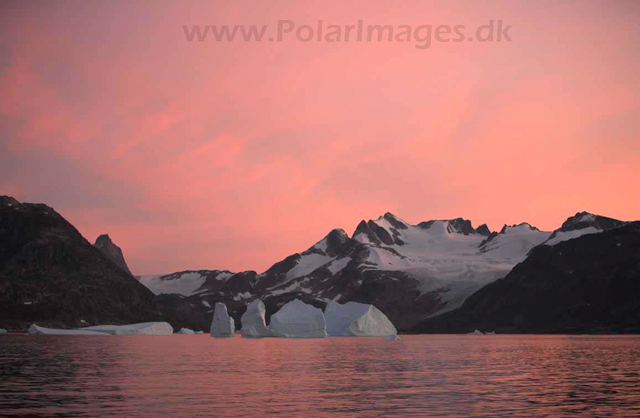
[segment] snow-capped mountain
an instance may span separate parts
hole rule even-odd
[[[580,237],[557,243],[553,246],[543,245],[535,247],[525,261],[517,265],[508,275],[486,286],[468,298],[459,309],[421,321],[412,331],[422,333],[467,333],[473,330],[494,331],[501,333],[572,333],[613,332],[640,333],[640,222],[626,223],[608,222],[599,233],[583,233]],[[574,225],[576,219],[587,218],[591,224],[599,217],[586,214],[579,214],[569,220],[567,225]]]
[[[554,245],[560,242],[579,237],[583,235],[601,232],[607,230],[617,228],[626,224],[625,222],[597,215],[591,214],[587,212],[580,212],[566,220],[558,230],[554,231],[545,243],[547,245]]]
[[[247,303],[259,297],[263,299],[267,308],[267,317],[285,303],[297,297],[320,307],[332,300],[343,302],[353,301],[373,304],[380,309],[401,329],[408,329],[418,321],[450,311],[458,307],[472,294],[487,284],[507,275],[515,265],[523,261],[534,247],[543,244],[552,245],[581,235],[617,227],[624,223],[615,220],[585,213],[569,218],[558,230],[551,232],[541,231],[527,223],[505,226],[498,232],[491,232],[485,224],[475,229],[470,221],[461,218],[428,221],[412,225],[389,212],[376,219],[360,222],[350,238],[343,229],[335,229],[305,251],[288,256],[261,274],[249,271],[240,273],[213,271],[182,272],[164,276],[142,277],[140,281],[156,293],[174,294],[195,306],[214,306],[216,302],[225,302],[237,322]]]

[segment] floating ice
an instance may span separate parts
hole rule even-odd
[[[269,329],[275,337],[301,338],[323,338],[327,337],[326,323],[324,315],[321,309],[316,308],[296,299],[284,305],[277,313],[275,313],[271,318]]]
[[[165,322],[149,322],[145,323],[141,323],[126,325],[100,325],[81,328],[79,330],[95,331],[115,335],[145,335],[168,336],[173,334],[173,329],[169,323]]]
[[[264,303],[260,300],[256,299],[248,305],[247,311],[243,315],[241,319],[242,326],[241,333],[244,337],[267,337],[272,335],[266,325],[265,318],[266,311]]]
[[[235,331],[235,326],[234,319],[228,315],[228,313],[225,303],[218,302],[215,306],[215,310],[213,319],[211,325],[210,329],[210,333],[212,337],[230,337],[234,335]]]
[[[485,335],[482,332],[476,329],[475,331],[468,333],[468,335]]]
[[[398,340],[402,339],[396,334],[392,334],[394,335],[389,335],[385,337],[385,340]]]
[[[373,305],[354,302],[350,302],[343,304],[334,301],[330,301],[326,307],[325,314],[327,325],[327,331],[330,336],[363,336],[380,337],[393,336],[397,334],[396,328],[386,316]]]
[[[8,333],[7,332],[7,330],[2,328],[0,328],[0,334]]]
[[[182,328],[176,333],[178,334],[182,334],[191,335],[196,333],[192,330],[187,328]]]
[[[27,333],[34,335],[76,335],[89,336],[93,335],[102,336],[108,336],[109,334],[101,332],[84,330],[70,329],[54,329],[37,326],[36,324],[33,324],[28,328]]]

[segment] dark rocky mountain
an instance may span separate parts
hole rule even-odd
[[[550,246],[542,245],[534,248],[528,258],[517,266],[505,277],[487,285],[468,298],[460,308],[436,317],[425,320],[412,329],[416,332],[469,332],[475,329],[508,333],[523,333],[640,332],[640,222],[626,224],[600,217],[606,221],[597,221],[605,232],[588,234]],[[568,219],[562,227],[567,231],[575,225],[575,220],[584,217],[584,213]]]
[[[103,254],[107,258],[113,262],[127,273],[132,274],[124,258],[123,253],[120,247],[113,243],[111,239],[108,234],[103,234],[98,237],[93,245],[100,250]]]
[[[118,267],[85,239],[76,229],[52,208],[43,204],[21,203],[11,197],[1,196],[0,201],[0,327],[11,329],[24,329],[31,323],[36,322],[43,326],[66,327],[109,323],[120,324],[157,320],[162,316],[153,293],[127,273]]]

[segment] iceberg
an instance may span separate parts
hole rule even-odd
[[[274,337],[299,338],[326,338],[327,334],[325,317],[321,309],[316,308],[297,299],[287,303],[276,313],[271,318],[269,329]]]
[[[230,337],[234,336],[235,332],[235,323],[233,318],[229,316],[225,303],[218,302],[215,306],[214,314],[210,329],[210,333],[212,337]]]
[[[485,335],[482,332],[476,329],[475,331],[468,333],[468,335]]]
[[[384,337],[397,335],[397,331],[395,327],[387,317],[373,305],[354,302],[349,302],[342,304],[331,300],[326,307],[325,314],[327,325],[327,332],[331,336]]]
[[[196,331],[195,334],[202,334],[205,332],[201,331]]]
[[[389,335],[385,337],[385,340],[398,340],[402,339],[396,334],[392,334],[394,335]]]
[[[2,328],[0,328],[0,334],[4,334],[7,333],[7,330]]]
[[[54,329],[37,326],[36,324],[33,324],[28,328],[27,333],[34,335],[70,335],[93,336],[108,336],[109,334],[101,332],[84,330],[72,329]]]
[[[175,334],[180,334],[191,335],[196,333],[192,330],[187,328],[182,328]]]
[[[272,336],[270,330],[267,328],[265,319],[266,311],[265,305],[260,299],[256,299],[248,305],[247,310],[242,316],[241,321],[242,326],[241,331],[242,336],[255,338]]]
[[[79,328],[79,330],[94,331],[114,335],[142,335],[165,336],[169,336],[173,334],[173,329],[169,323],[165,322],[148,322],[146,323],[141,323],[126,325],[101,325]]]

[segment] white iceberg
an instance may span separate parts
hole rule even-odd
[[[330,336],[337,336],[380,337],[395,336],[397,332],[396,328],[386,316],[373,305],[354,302],[349,302],[342,304],[331,300],[326,307],[325,314],[327,325],[327,331]]]
[[[32,324],[27,331],[29,334],[36,335],[67,335],[96,336],[108,336],[109,334],[101,332],[73,329],[54,329],[37,326],[36,324]]]
[[[0,334],[8,333],[7,332],[7,330],[2,328],[0,328]]]
[[[230,337],[234,336],[235,332],[235,323],[233,318],[229,316],[225,303],[218,302],[215,306],[214,314],[210,329],[210,333],[212,337]]]
[[[196,331],[195,334],[202,334],[205,332],[201,331]]]
[[[126,325],[100,325],[81,328],[78,330],[94,331],[114,335],[141,335],[164,336],[169,336],[173,334],[173,329],[169,323],[165,322],[148,322],[146,323],[141,323]]]
[[[476,329],[475,331],[468,333],[468,335],[485,335],[482,332]]]
[[[254,337],[254,338],[271,336],[271,331],[267,328],[265,319],[266,311],[264,303],[260,300],[256,299],[248,305],[247,310],[242,316],[241,321],[242,326],[241,333],[244,337]]]
[[[182,328],[176,333],[178,334],[180,334],[191,335],[196,333],[192,330],[187,328]]]
[[[321,309],[316,308],[296,299],[284,305],[277,313],[275,313],[271,318],[269,329],[275,337],[301,338],[323,338],[327,337],[326,323],[324,315]]]

